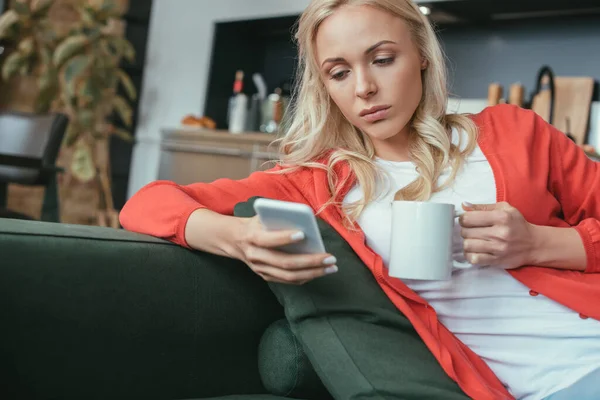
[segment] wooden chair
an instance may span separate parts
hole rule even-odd
[[[2,111],[0,115],[0,218],[32,219],[30,217],[6,209],[7,191],[8,185],[12,183],[27,185],[45,186],[45,191],[41,220],[51,222],[59,222],[59,212],[58,193],[56,175],[61,171],[56,165],[58,154],[68,123],[68,116],[59,113],[45,114],[26,113],[11,111]]]

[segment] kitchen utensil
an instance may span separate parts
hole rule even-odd
[[[555,83],[554,74],[551,68],[547,66],[544,66],[539,70],[536,82],[536,89],[533,95],[530,104],[525,108],[530,108],[544,119],[547,123],[552,123],[553,119],[555,92]]]
[[[570,118],[566,116],[565,121],[566,127],[563,131],[567,137],[568,137],[575,142],[576,139],[575,138],[570,132]]]
[[[262,75],[258,73],[254,73],[252,77],[254,83],[257,89],[258,93],[258,97],[261,101],[265,99],[267,95],[267,86],[265,81]]]
[[[508,103],[511,104],[521,107],[523,106],[524,96],[524,87],[523,85],[519,83],[514,83],[516,84],[511,85],[509,91],[509,96]]]
[[[488,106],[492,106],[496,105],[500,103],[503,95],[503,88],[500,84],[496,83],[493,83],[489,85],[488,90]]]
[[[563,132],[571,134],[573,139],[577,144],[581,145],[585,143],[587,134],[594,86],[594,79],[590,77],[555,77],[555,90],[556,96],[554,106],[554,116],[553,125]]]

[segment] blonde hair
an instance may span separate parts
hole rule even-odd
[[[428,200],[432,194],[452,184],[467,155],[472,152],[476,144],[477,127],[467,115],[446,114],[448,96],[445,59],[435,33],[428,20],[411,0],[312,0],[300,18],[295,38],[299,47],[298,88],[292,101],[290,119],[286,134],[279,140],[280,164],[292,169],[304,167],[326,169],[331,198],[318,212],[333,204],[339,205],[338,198],[343,185],[334,171],[334,166],[339,163],[348,163],[364,193],[363,200],[345,206],[345,214],[350,222],[354,223],[364,208],[376,195],[376,182],[381,171],[374,161],[375,150],[371,140],[348,121],[330,98],[320,75],[315,53],[315,38],[321,23],[340,7],[346,5],[368,5],[390,13],[404,20],[408,25],[415,43],[421,54],[429,64],[423,72],[423,96],[410,123],[412,132],[409,141],[409,153],[421,176],[399,192],[403,200]],[[452,128],[464,131],[469,139],[466,147],[461,151],[461,144],[453,145],[451,139]],[[438,179],[447,165],[452,166],[452,172],[448,180],[442,185],[438,185]]]

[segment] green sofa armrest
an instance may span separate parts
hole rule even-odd
[[[265,393],[258,374],[257,359],[258,343],[267,326],[283,316],[283,310],[264,282],[238,261],[189,250],[158,239],[121,230],[103,228],[0,219],[0,372],[0,398],[21,399],[53,398],[68,399],[182,399],[238,394]]]

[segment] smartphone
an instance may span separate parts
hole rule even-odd
[[[302,231],[305,235],[305,239],[299,242],[292,243],[280,247],[277,249],[288,253],[301,254],[313,254],[326,252],[313,210],[309,206],[299,203],[260,198],[254,202],[254,208],[261,222],[267,230],[293,230]]]

